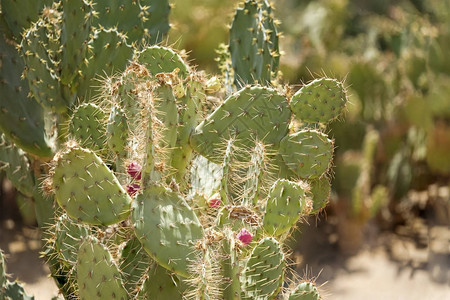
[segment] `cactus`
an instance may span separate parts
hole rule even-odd
[[[82,148],[75,144],[69,144],[67,149],[55,156],[54,163],[54,167],[51,173],[52,177],[52,186],[54,190],[56,200],[61,207],[73,218],[81,222],[94,225],[108,225],[117,223],[127,218],[131,203],[131,199],[127,194],[115,176],[97,155],[91,151]]]
[[[234,80],[237,87],[240,88],[247,84],[259,83],[263,85],[269,84],[277,71],[280,53],[278,43],[279,34],[277,33],[276,22],[273,18],[272,6],[265,0],[250,0],[245,2],[243,7],[237,9],[230,30],[229,50],[234,71]]]
[[[76,278],[79,290],[79,295],[81,299],[102,299],[106,298],[113,299],[119,299],[123,300],[128,299],[127,292],[124,288],[119,269],[112,259],[110,252],[98,241],[92,238],[86,238],[81,244],[77,254],[76,273]]]
[[[6,272],[6,268],[3,251],[0,249],[0,299],[29,300],[35,300],[34,296],[29,296],[25,291],[23,285],[22,285],[16,281],[10,282],[7,278]]]
[[[279,86],[268,87],[278,67],[278,38],[271,6],[265,1],[247,1],[237,10],[230,34],[230,52],[237,90],[217,106],[205,94],[217,92],[221,86],[217,80],[197,71],[185,62],[185,57],[175,50],[158,45],[135,49],[146,38],[158,40],[159,36],[143,26],[154,21],[152,11],[169,11],[165,1],[113,1],[114,4],[67,0],[54,3],[24,34],[19,48],[27,65],[24,75],[28,82],[31,94],[49,115],[45,132],[53,136],[55,153],[42,185],[49,198],[39,195],[36,181],[28,193],[35,197],[38,224],[45,229],[46,246],[45,255],[64,296],[85,299],[116,298],[151,298],[156,291],[164,298],[192,298],[261,299],[280,297],[287,263],[283,243],[302,216],[319,211],[327,203],[333,143],[319,128],[339,117],[346,102],[346,92],[341,82],[327,78],[314,81],[293,97]],[[103,71],[102,89],[94,90],[91,81]],[[19,151],[8,153],[23,164],[24,171],[29,167]],[[320,107],[318,117],[304,107]],[[121,22],[115,29],[111,27],[116,18]],[[251,66],[241,59],[243,55],[249,57]],[[250,29],[239,35],[246,23]],[[125,66],[134,51],[133,60]],[[41,175],[37,167],[34,176]]]

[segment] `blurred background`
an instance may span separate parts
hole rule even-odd
[[[305,218],[293,235],[290,244],[292,251],[292,267],[308,278],[314,277],[327,299],[450,299],[450,233],[449,229],[450,199],[450,0],[278,0],[273,3],[283,37],[281,41],[280,78],[295,90],[304,83],[324,74],[345,81],[351,100],[344,120],[333,123],[328,129],[336,144],[332,195],[328,207],[318,217]],[[0,247],[8,254],[8,271],[16,278],[27,283],[27,290],[39,299],[50,299],[57,291],[51,279],[47,278],[48,270],[39,258],[40,243],[35,224],[33,203],[13,189],[0,170],[1,189],[0,214]],[[193,64],[210,73],[219,73],[216,60],[219,45],[228,41],[228,28],[238,1],[208,0],[172,0],[174,5],[170,17],[173,25],[166,42],[178,49],[186,49]]]

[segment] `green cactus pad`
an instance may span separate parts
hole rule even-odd
[[[148,273],[148,277],[145,281],[138,295],[138,299],[161,300],[171,299],[175,300],[179,300],[186,299],[182,296],[187,289],[186,284],[182,281],[174,274],[170,274],[168,270],[156,264],[155,268],[151,269]]]
[[[199,153],[211,160],[217,163],[221,163],[225,152],[226,140],[232,138],[236,139],[235,145],[238,147],[249,148],[253,147],[256,140],[263,142],[267,146],[278,145],[281,140],[287,134],[291,113],[285,97],[279,94],[273,89],[261,87],[246,87],[230,97],[199,125],[197,127],[191,137],[191,146]]]
[[[232,65],[235,72],[235,83],[239,88],[246,84],[251,84],[257,82],[264,85],[271,82],[272,74],[276,73],[279,63],[279,56],[278,35],[274,20],[271,5],[265,0],[247,0],[242,8],[238,8],[232,23],[230,30],[229,50],[231,55]]]
[[[45,6],[50,7],[54,0],[2,0],[1,7],[2,5],[2,12],[9,27],[16,38],[19,39],[24,29],[29,28],[32,23],[36,22],[44,7]]]
[[[199,155],[193,159],[192,164],[190,175],[191,175],[190,181],[193,193],[195,193],[199,195],[203,195],[208,198],[214,194],[220,187],[221,180],[222,176],[222,170],[220,165],[214,163],[209,161],[204,157]]]
[[[312,200],[312,209],[309,213],[314,214],[318,213],[323,209],[324,209],[328,202],[331,190],[331,186],[330,179],[326,176],[322,176],[321,178],[308,181],[310,188],[310,192],[308,195]]]
[[[123,285],[120,271],[107,248],[93,238],[88,238],[83,241],[78,251],[78,256],[76,268],[76,278],[78,285],[80,299],[119,299],[124,300],[128,299],[128,295]]]
[[[159,133],[160,137],[158,140],[160,149],[164,149],[166,156],[170,157],[172,153],[170,153],[175,146],[177,139],[178,110],[175,96],[171,85],[160,82],[160,83],[153,91],[153,106],[155,110],[155,114],[158,119],[161,123],[162,127]]]
[[[47,18],[42,18],[26,31],[20,47],[26,66],[23,73],[29,84],[31,93],[36,100],[42,105],[56,112],[65,113],[71,104],[71,97],[63,97],[63,92],[61,88],[60,74],[58,70],[60,69],[59,60],[60,45],[59,38],[62,20],[59,13],[50,14]]]
[[[309,179],[318,178],[328,171],[331,165],[334,150],[333,141],[328,139],[327,135],[315,130],[304,130],[287,136],[281,141],[279,151],[283,159],[289,168],[297,175],[302,178]]]
[[[314,122],[327,123],[339,117],[346,105],[347,99],[346,92],[343,84],[335,79],[325,78],[321,78],[315,80],[304,86],[292,96],[290,103],[291,108],[296,118],[301,121],[306,122]]]
[[[61,33],[61,45],[62,49],[61,66],[61,82],[64,84],[70,84],[77,75],[81,67],[83,61],[86,55],[93,16],[93,8],[92,3],[84,0],[63,0],[63,21]]]
[[[23,194],[29,197],[33,197],[33,188],[35,184],[32,174],[29,160],[28,159],[23,151],[8,141],[4,134],[0,133],[0,170],[4,170],[8,178],[13,184],[16,189]]]
[[[62,214],[57,220],[54,229],[55,238],[54,245],[58,257],[63,264],[69,268],[75,265],[77,260],[77,252],[81,242],[81,240],[88,236],[89,232],[89,228],[86,225],[74,223],[66,214]]]
[[[3,289],[6,285],[8,280],[7,281],[6,272],[6,266],[4,258],[3,252],[0,248],[0,295],[2,295]]]
[[[170,29],[169,14],[171,9],[171,5],[168,0],[140,0],[141,7],[144,12],[143,17],[144,28],[145,38],[150,44],[159,44]]]
[[[126,42],[125,36],[113,29],[101,29],[92,33],[88,44],[88,48],[84,64],[82,64],[79,79],[77,79],[79,85],[77,88],[77,93],[80,98],[83,99],[96,97],[102,89],[100,87],[100,79],[106,75],[112,75],[114,72],[123,71],[129,60],[132,56],[133,50]]]
[[[107,225],[117,223],[127,218],[130,211],[131,198],[127,194],[114,175],[97,155],[91,151],[72,145],[68,149],[57,155],[54,160],[55,166],[53,174],[53,187],[55,191],[55,197],[59,205],[64,208],[69,216],[79,221],[93,225]]]
[[[128,0],[111,0],[109,1],[96,1],[94,8],[97,14],[96,18],[94,20],[93,25],[97,27],[111,28],[116,27],[118,31],[126,35],[130,43],[138,41],[140,42],[144,33],[144,29],[142,23],[141,8],[138,1]]]
[[[266,163],[267,154],[263,144],[257,143],[251,154],[251,162],[247,172],[243,195],[243,201],[244,205],[252,205],[256,206],[259,199],[259,195],[262,193],[262,189],[264,176],[267,172],[267,168]]]
[[[263,228],[267,234],[275,236],[280,236],[291,229],[295,225],[306,208],[305,185],[303,184],[281,179],[279,179],[274,183],[269,192],[263,222]]]
[[[206,98],[205,88],[202,83],[194,78],[190,78],[185,85],[186,90],[185,95],[177,99],[178,112],[179,116],[178,118],[177,139],[176,144],[172,152],[171,161],[170,163],[173,168],[178,170],[177,174],[175,175],[178,182],[182,183],[186,172],[191,161],[192,155],[192,149],[189,143],[189,137],[199,123],[202,116],[201,106],[205,102]]]
[[[318,300],[322,299],[314,283],[310,282],[301,282],[290,294],[288,300]]]
[[[130,292],[137,292],[139,287],[142,283],[141,281],[145,274],[150,268],[151,260],[147,253],[143,248],[142,245],[137,238],[131,238],[126,244],[121,253],[119,268],[122,272],[125,286],[126,290]]]
[[[196,260],[196,252],[195,247],[196,241],[203,237],[203,232],[202,227],[194,212],[188,205],[184,199],[179,195],[166,188],[157,186],[152,186],[145,189],[143,193],[138,195],[133,202],[132,220],[136,235],[152,258],[156,260],[162,266],[184,277],[189,277],[188,267]]]
[[[111,111],[109,117],[106,129],[106,140],[109,147],[115,154],[121,157],[124,157],[126,153],[127,142],[128,138],[128,121],[124,111],[118,106],[114,106]]]
[[[28,97],[29,89],[27,83],[20,79],[23,71],[25,67],[22,60],[19,56],[15,47],[15,43],[9,39],[10,35],[3,18],[0,16],[0,100],[0,129],[6,136],[11,141],[24,150],[35,155],[43,157],[52,157],[52,151],[49,140],[47,138],[45,130],[44,117],[44,112],[41,106],[33,99]]]
[[[285,265],[284,260],[284,255],[278,242],[272,238],[264,238],[257,244],[251,253],[250,257],[246,263],[242,276],[242,281],[243,299],[272,299],[279,291],[283,282]]]
[[[4,292],[5,299],[20,300],[35,300],[34,296],[30,296],[26,293],[24,288],[23,285],[15,281],[16,282],[8,282],[5,288],[5,294]],[[0,294],[1,296],[1,291]]]
[[[152,46],[148,47],[141,52],[139,54],[137,61],[145,66],[150,73],[154,75],[161,73],[170,73],[178,68],[179,70],[178,74],[181,78],[185,78],[189,74],[189,69],[183,60],[180,55],[173,51],[172,49],[159,46]]]
[[[117,27],[118,31],[126,35],[129,43],[139,45],[143,42],[154,44],[159,43],[170,28],[168,17],[170,10],[170,6],[167,0],[142,0],[138,1],[132,0],[114,0],[110,1],[98,1],[94,7],[97,13],[97,17],[94,21],[94,26],[108,28]]]
[[[77,141],[82,147],[97,151],[103,149],[106,142],[106,118],[105,114],[97,105],[89,103],[82,104],[76,108],[72,115],[69,125],[68,131],[71,137],[77,140]]]

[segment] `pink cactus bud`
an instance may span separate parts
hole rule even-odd
[[[142,166],[139,164],[135,162],[131,162],[127,167],[127,173],[133,178],[137,180],[140,180],[141,178],[141,174]]]
[[[131,184],[126,186],[127,192],[132,198],[140,189],[140,185],[138,184]]]
[[[253,237],[253,235],[248,231],[244,228],[242,228],[240,232],[237,234],[237,238],[245,245],[247,245],[252,241]]]
[[[209,207],[214,208],[218,208],[220,206],[221,202],[221,198],[219,193],[217,193],[210,197],[210,198],[207,202],[209,206]]]

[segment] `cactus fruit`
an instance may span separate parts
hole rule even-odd
[[[137,180],[141,180],[141,176],[142,166],[139,164],[135,162],[131,162],[131,163],[127,165],[126,170],[129,176],[130,175],[133,179]]]
[[[244,228],[242,228],[236,236],[239,241],[244,245],[246,245],[250,244],[253,239],[253,235],[247,230]]]

